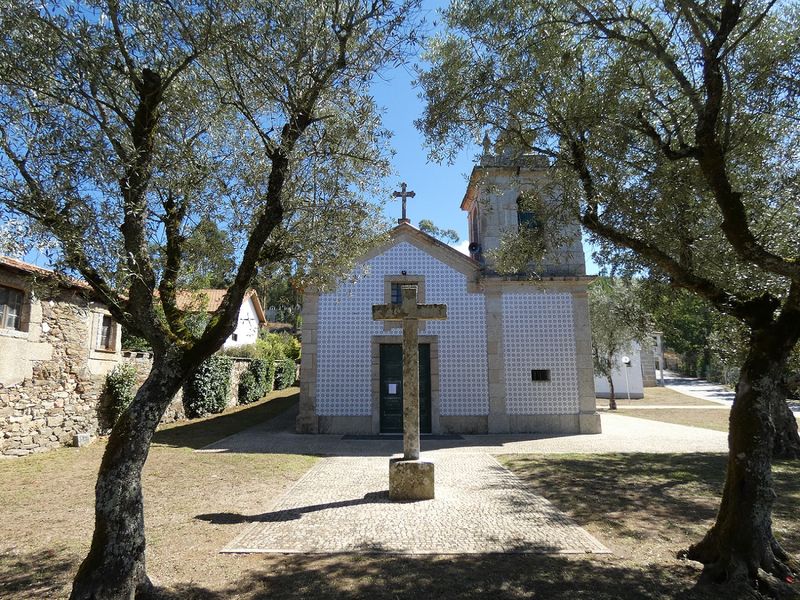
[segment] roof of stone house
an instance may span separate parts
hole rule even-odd
[[[4,267],[23,274],[44,277],[51,279],[63,287],[74,288],[85,290],[91,290],[91,287],[85,282],[56,272],[48,269],[6,256],[0,254],[0,268]]]
[[[180,310],[213,312],[218,309],[228,290],[226,289],[205,288],[194,290],[178,290],[176,294],[176,302],[177,306]],[[256,313],[258,317],[260,324],[265,325],[267,321],[261,304],[255,289],[250,289],[245,293],[244,300],[252,298]]]

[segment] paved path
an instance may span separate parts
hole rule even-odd
[[[491,454],[518,454],[646,452],[655,453],[727,452],[727,434],[723,432],[635,418],[634,417],[602,413],[602,434],[592,435],[523,434],[466,435],[460,440],[422,440],[422,451],[442,453],[466,453],[485,452]],[[319,435],[297,434],[292,431],[294,413],[290,410],[275,419],[248,429],[204,448],[201,452],[269,453],[306,454],[329,456],[381,456],[387,458],[402,451],[402,440],[343,440],[341,435]]]
[[[341,435],[298,435],[291,430],[297,410],[290,410],[277,418],[256,426],[204,448],[199,452],[275,453],[314,454],[326,456],[272,506],[254,506],[255,515],[243,517],[252,523],[222,551],[227,552],[298,552],[309,553],[374,552],[422,554],[475,553],[607,553],[604,546],[539,495],[532,493],[515,475],[500,465],[492,455],[522,453],[693,452],[724,452],[728,449],[726,433],[603,413],[603,434],[594,435],[470,435],[458,440],[422,440],[423,458],[435,462],[436,498],[430,501],[398,503],[388,501],[388,458],[402,450],[402,440],[342,440]]]
[[[733,404],[735,393],[731,391],[721,384],[711,383],[702,379],[681,376],[675,373],[669,371],[665,371],[665,387],[690,396],[714,402],[729,407]],[[800,402],[796,401],[790,401],[789,403],[792,410],[796,416],[800,416]]]
[[[405,554],[524,553],[609,553],[604,546],[543,498],[529,491],[518,477],[503,467],[490,454],[481,453],[434,453],[422,457],[435,463],[436,499],[416,502],[390,502],[387,494],[388,460],[380,457],[334,457],[323,459],[313,468],[266,513],[253,517],[254,522],[225,548],[222,552],[330,553],[355,552]]]
[[[665,387],[686,395],[706,400],[730,407],[736,394],[721,384],[712,383],[698,378],[684,377],[669,371],[665,371],[664,375]]]

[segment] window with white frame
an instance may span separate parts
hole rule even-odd
[[[96,344],[96,349],[113,351],[115,343],[115,325],[111,316],[107,315],[101,315],[98,321]]]
[[[0,286],[0,328],[21,330],[21,324],[22,306],[24,297],[24,293],[20,290],[3,286]]]

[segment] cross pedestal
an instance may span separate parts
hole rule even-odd
[[[403,321],[403,442],[404,454],[402,458],[390,460],[390,484],[389,495],[391,500],[415,500],[432,499],[434,495],[434,464],[420,460],[419,386],[419,369],[418,324],[419,320],[446,320],[446,305],[438,304],[423,305],[417,304],[417,287],[412,285],[402,286],[402,304],[372,305],[373,320]]]

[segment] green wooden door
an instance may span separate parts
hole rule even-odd
[[[380,433],[402,433],[403,427],[402,344],[380,344]],[[430,344],[419,344],[420,408],[420,432],[425,433],[431,433],[431,382],[430,359]]]

